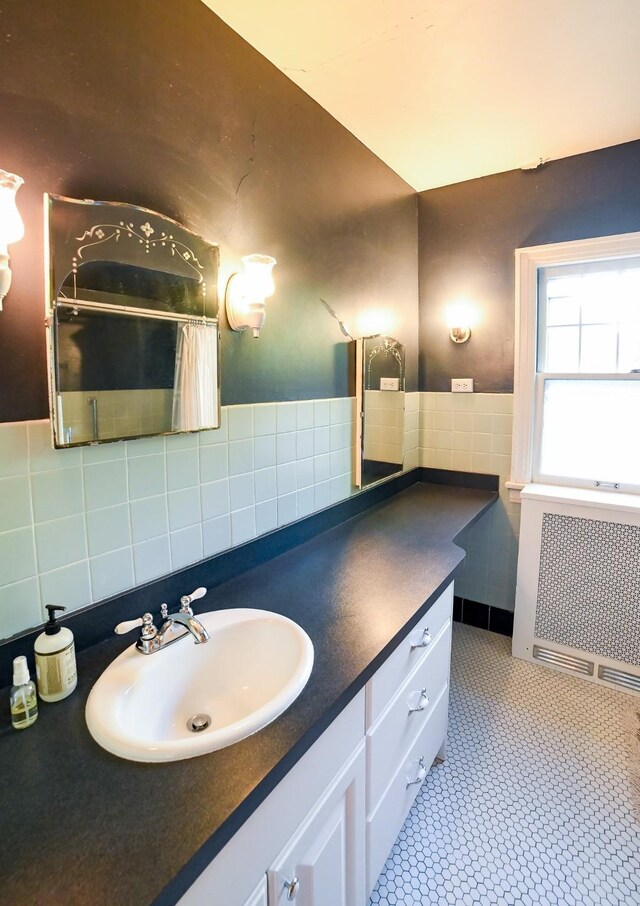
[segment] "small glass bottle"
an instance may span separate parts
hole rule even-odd
[[[32,725],[38,717],[38,707],[35,683],[30,679],[26,656],[19,656],[13,660],[13,684],[10,694],[10,704],[12,724],[15,729],[24,729]]]

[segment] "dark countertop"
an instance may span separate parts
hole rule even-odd
[[[117,637],[78,654],[79,686],[70,699],[54,704],[40,703],[39,721],[25,732],[14,732],[6,720],[0,728],[0,902],[14,906],[63,903],[67,906],[174,904],[221,848],[366,682],[447,585],[465,553],[452,540],[497,499],[493,492],[418,483],[350,520],[212,590],[201,603],[200,611],[237,607],[255,607],[282,613],[298,621],[315,644],[314,670],[304,691],[285,713],[260,732],[228,748],[195,759],[149,765],[122,760],[101,749],[90,737],[84,721],[85,700],[99,674],[132,639]]]

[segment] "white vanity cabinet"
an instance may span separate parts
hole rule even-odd
[[[268,881],[268,906],[283,906],[295,900],[296,906],[360,906],[365,896],[364,851],[365,777],[365,746],[363,741],[313,811],[296,832],[267,873]]]
[[[364,906],[424,779],[435,758],[444,754],[447,723],[453,589],[452,583],[361,691],[353,699],[231,839],[180,900],[180,906],[336,906]]]
[[[181,906],[241,906],[293,904],[300,906],[362,906],[365,898],[365,691],[361,690],[235,834],[179,901]],[[295,897],[288,900],[289,891],[284,885],[297,877],[299,883],[291,892]],[[267,881],[268,895],[266,901],[259,885]]]
[[[267,883],[266,878],[262,878],[256,888],[244,903],[243,906],[268,906],[267,891]]]

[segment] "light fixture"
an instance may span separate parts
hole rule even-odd
[[[388,309],[380,308],[371,308],[363,311],[358,314],[357,319],[358,333],[362,336],[387,335],[391,333],[395,326],[394,319],[391,313]]]
[[[475,314],[473,308],[466,303],[462,302],[451,304],[447,309],[445,315],[446,322],[449,329],[449,336],[452,342],[459,344],[467,342],[471,335],[471,327],[475,322]]]
[[[24,181],[21,177],[0,169],[0,312],[2,308],[2,303],[9,290],[11,283],[11,271],[9,265],[8,245],[21,239],[24,234],[24,225],[16,204],[16,193]]]
[[[455,343],[459,344],[467,342],[470,338],[471,334],[471,329],[467,326],[451,326],[449,335],[451,340]]]
[[[243,331],[248,327],[252,328],[254,338],[257,338],[266,318],[265,299],[271,296],[275,290],[272,271],[277,259],[259,253],[242,257],[243,271],[231,275],[227,284],[225,300],[227,317],[230,327],[236,331]]]

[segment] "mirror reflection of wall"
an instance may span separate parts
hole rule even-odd
[[[374,336],[358,339],[356,349],[356,363],[357,373],[356,392],[359,416],[358,427],[356,473],[356,486],[365,487],[401,472],[403,467],[405,354],[405,347],[392,337]]]
[[[49,332],[51,393],[55,443],[57,447],[219,427],[219,388],[217,298],[218,248],[161,215],[129,205],[82,201],[48,196],[50,268],[47,302]]]
[[[86,311],[61,308],[58,315],[57,328],[58,370],[58,417],[65,440],[75,444],[171,431],[171,423],[177,329],[176,324],[91,310]]]

